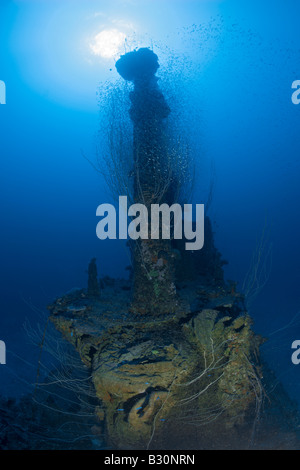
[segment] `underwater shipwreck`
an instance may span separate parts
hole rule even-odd
[[[224,280],[223,267],[225,262],[215,246],[211,221],[205,216],[204,248],[193,251],[185,250],[185,239],[162,238],[162,228],[157,238],[130,240],[129,247],[132,260],[129,279],[98,278],[96,259],[89,263],[87,288],[73,291],[57,299],[49,307],[49,321],[78,354],[88,376],[93,395],[94,433],[101,436],[99,448],[122,449],[214,449],[281,448],[299,447],[296,432],[299,414],[281,387],[272,394],[273,375],[260,357],[260,346],[265,340],[252,330],[252,320],[247,311],[244,295],[237,290],[236,283]],[[178,151],[168,137],[167,119],[172,110],[172,103],[167,103],[159,87],[157,78],[158,58],[150,49],[145,48],[122,55],[116,64],[120,76],[134,85],[130,95],[131,106],[128,110],[133,127],[131,192],[126,194],[132,203],[143,203],[148,209],[153,204],[166,204],[185,203],[184,192],[187,184],[178,164]]]

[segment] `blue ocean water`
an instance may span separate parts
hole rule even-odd
[[[105,121],[103,83],[117,83],[118,77],[114,65],[119,54],[136,47],[151,47],[159,56],[161,85],[169,95],[175,92],[180,110],[182,132],[190,136],[191,146],[195,149],[198,173],[193,198],[194,203],[203,203],[208,183],[213,179],[213,198],[209,213],[213,223],[216,245],[229,264],[225,268],[225,278],[237,281],[240,290],[251,263],[251,258],[265,229],[267,253],[271,253],[272,263],[268,264],[266,281],[250,307],[255,331],[269,339],[262,349],[266,359],[292,398],[300,402],[300,367],[291,362],[291,343],[300,337],[300,326],[297,315],[300,311],[299,186],[300,158],[300,108],[291,101],[293,80],[300,80],[298,19],[300,7],[296,0],[266,2],[257,0],[201,1],[166,0],[161,3],[154,1],[102,1],[90,3],[75,1],[27,2],[2,0],[0,7],[0,79],[6,83],[6,104],[0,106],[1,224],[1,298],[0,339],[6,342],[8,363],[0,367],[0,393],[5,396],[20,396],[30,390],[35,380],[38,351],[32,346],[24,329],[24,322],[39,323],[39,311],[44,312],[51,301],[72,288],[86,286],[89,259],[96,257],[100,276],[127,277],[128,252],[124,241],[100,241],[96,236],[96,209],[99,204],[112,201],[102,176],[98,174],[88,160],[94,161],[99,128]],[[91,45],[97,32],[106,28],[121,31],[129,38],[116,54],[106,57],[91,53]]]

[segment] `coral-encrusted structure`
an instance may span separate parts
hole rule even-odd
[[[174,315],[157,318],[140,319],[130,311],[131,297],[129,281],[103,280],[101,298],[92,300],[85,289],[78,291],[59,299],[49,307],[53,324],[77,350],[83,362],[89,367],[99,403],[95,411],[104,422],[109,443],[116,448],[133,448],[160,447],[166,432],[180,424],[183,434],[193,423],[204,422],[204,437],[210,435],[217,424],[219,431],[231,429],[228,435],[232,436],[237,425],[242,426],[250,420],[254,422],[263,398],[260,380],[261,371],[258,359],[260,339],[251,331],[251,320],[244,308],[242,296],[223,281],[204,276],[202,265],[198,271],[193,271],[193,280],[177,281],[181,308]]]
[[[91,295],[98,292],[94,282],[96,274],[95,261],[90,266],[90,280],[88,288],[59,299],[49,307],[53,324],[77,350],[90,372],[99,402],[95,412],[104,423],[109,444],[117,448],[159,448],[165,445],[165,435],[172,436],[174,429],[180,429],[184,440],[188,435],[190,448],[214,447],[220,434],[224,437],[223,446],[229,443],[236,431],[241,429],[250,419],[254,426],[259,416],[263,395],[258,349],[261,339],[251,331],[251,321],[245,309],[243,298],[235,289],[235,285],[224,283],[221,257],[214,244],[210,220],[205,218],[205,244],[203,249],[195,253],[184,251],[184,240],[138,240],[133,248],[133,285],[128,281],[102,280],[101,296]],[[124,55],[115,65],[124,79],[133,81],[134,89],[131,95],[132,106],[130,112],[134,127],[134,201],[144,203],[148,209],[152,203],[173,203],[176,193],[176,179],[170,175],[165,156],[164,122],[170,111],[158,86],[155,74],[158,67],[157,56],[147,48]],[[203,430],[200,436],[190,430],[192,425],[201,425]],[[248,432],[245,440],[252,438]]]

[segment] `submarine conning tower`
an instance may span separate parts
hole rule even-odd
[[[159,67],[158,58],[154,52],[146,47],[124,54],[116,63],[117,72],[126,80],[134,83],[134,89],[130,93],[131,106],[129,112],[130,117],[133,124],[133,165],[134,169],[133,198],[136,203],[144,204],[147,208],[149,217],[152,204],[175,203],[176,182],[172,176],[172,163],[168,146],[168,136],[166,120],[171,111],[158,85],[158,79],[155,75]],[[149,238],[136,240],[132,248],[133,266],[133,297],[132,308],[135,313],[157,315],[174,313],[177,307],[176,292],[174,281],[174,257],[171,245],[171,240],[162,239],[161,233],[158,239],[150,239],[151,223],[149,218],[148,223]]]

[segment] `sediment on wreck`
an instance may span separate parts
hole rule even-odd
[[[55,326],[76,349],[85,365],[89,368],[91,377],[99,402],[94,412],[104,424],[109,445],[115,448],[163,448],[166,436],[180,427],[183,441],[177,443],[179,449],[192,445],[199,449],[210,442],[210,447],[223,435],[223,447],[230,445],[229,436],[247,426],[243,443],[246,448],[259,418],[264,397],[259,351],[261,340],[251,329],[251,320],[245,308],[243,296],[236,291],[235,283],[225,283],[222,268],[225,263],[215,246],[210,220],[205,218],[205,247],[198,252],[187,252],[184,247],[185,240],[144,239],[134,241],[132,246],[133,266],[133,282],[119,280],[101,281],[101,296],[95,287],[95,264],[91,264],[89,290],[83,289],[57,300],[49,307],[51,319]],[[151,204],[174,203],[178,194],[178,182],[172,169],[172,152],[168,152],[165,121],[171,111],[158,86],[155,74],[158,68],[158,57],[147,48],[123,55],[116,64],[118,71],[124,79],[133,82],[134,88],[130,96],[132,105],[129,111],[133,125],[134,202],[142,203],[149,209]],[[192,426],[201,427],[201,434],[189,432]],[[185,444],[185,436],[191,436],[189,444]]]
[[[245,309],[242,295],[237,292],[233,284],[224,282],[222,272],[223,262],[218,251],[214,247],[212,232],[208,232],[208,243],[198,260],[203,262],[190,265],[194,259],[185,259],[186,271],[174,270],[181,274],[176,280],[180,308],[176,314],[159,317],[138,318],[131,310],[131,295],[129,281],[102,279],[101,298],[89,298],[87,290],[83,289],[59,299],[50,307],[51,319],[55,326],[76,349],[89,370],[99,403],[95,410],[102,427],[106,429],[107,441],[114,448],[163,448],[167,435],[171,432],[179,447],[186,445],[187,435],[189,444],[197,448],[208,444],[209,436],[215,435],[215,441],[222,447],[230,444],[229,436],[238,435],[240,429],[245,429],[244,446],[248,446],[251,439],[252,430],[264,399],[261,383],[261,366],[259,360],[259,345],[262,339],[255,335],[251,328],[251,320]],[[178,247],[178,262],[189,255]],[[181,445],[175,432],[179,425],[182,433]],[[201,426],[202,433],[195,433],[194,426]]]
[[[119,281],[103,287],[100,300],[89,299],[85,290],[59,299],[50,308],[52,322],[74,346],[79,353],[84,364],[88,366],[99,402],[95,412],[104,423],[109,443],[115,448],[159,448],[168,429],[180,424],[182,431],[200,423],[204,426],[204,435],[211,433],[216,421],[219,429],[234,431],[238,426],[242,426],[250,420],[254,422],[257,408],[263,400],[260,377],[261,369],[258,361],[260,338],[255,336],[251,328],[251,320],[244,309],[242,297],[227,284],[210,278],[209,283],[205,283],[205,277],[195,271],[193,281],[178,282],[180,300],[185,308],[175,315],[161,319],[153,318],[143,322],[130,312],[130,292],[125,289],[127,281]]]

